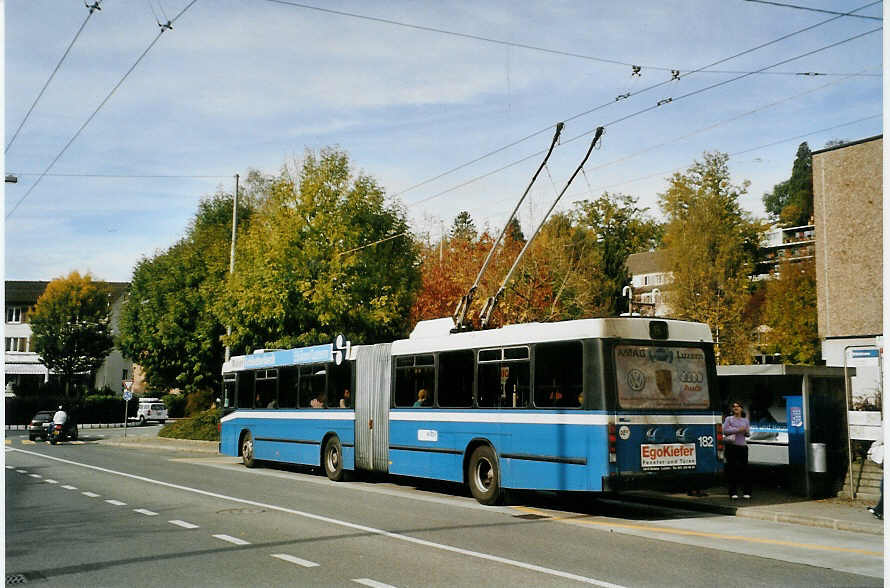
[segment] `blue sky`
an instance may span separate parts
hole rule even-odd
[[[742,73],[689,72],[833,17],[829,14],[740,0],[605,2],[366,2],[339,0],[307,4],[370,18],[360,18],[265,0],[197,0],[164,34],[36,187],[35,181],[159,33],[158,20],[173,19],[191,0],[106,0],[89,21],[5,157],[6,170],[20,175],[18,184],[5,184],[5,269],[7,279],[48,280],[76,269],[106,280],[127,281],[137,260],[166,248],[181,237],[201,197],[234,186],[233,175],[254,168],[272,174],[300,159],[305,150],[337,145],[349,153],[356,168],[373,177],[407,208],[414,231],[437,234],[462,210],[469,210],[479,226],[501,227],[538,164],[539,156],[491,173],[548,147],[554,123],[568,119],[562,140],[519,215],[524,230],[529,233],[583,155],[595,126],[607,125],[603,141],[565,197],[565,203],[598,196],[604,189],[633,195],[654,212],[671,171],[687,167],[706,150],[729,152],[734,183],[751,182],[742,207],[762,217],[761,194],[788,177],[798,144],[805,139],[816,150],[832,139],[856,140],[882,133],[881,31],[875,32],[758,74],[707,89]],[[6,144],[88,14],[82,3],[72,0],[5,1]],[[751,72],[876,29],[881,21],[847,16],[718,65],[714,70]],[[867,2],[796,0],[791,3],[844,13]],[[408,188],[539,131],[532,138],[413,190]],[[381,19],[513,43],[497,43],[371,20]],[[679,69],[682,77],[648,92],[639,91],[671,78],[669,69]],[[528,45],[587,57],[562,55],[515,46]],[[880,3],[857,13],[880,18]],[[871,75],[786,76],[801,72]],[[669,97],[674,101],[620,121]],[[641,77],[632,77],[630,64],[642,65]],[[129,176],[116,178],[85,177],[81,174]]]

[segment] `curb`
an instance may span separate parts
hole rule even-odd
[[[868,523],[823,517],[803,515],[779,511],[766,511],[753,508],[741,508],[735,513],[738,517],[769,521],[773,522],[786,523],[829,529],[875,535],[883,535],[883,524]]]
[[[219,454],[217,441],[189,440],[184,439],[148,438],[132,437],[133,440],[121,438],[115,439],[105,439],[98,442],[98,444],[118,447],[175,451]]]

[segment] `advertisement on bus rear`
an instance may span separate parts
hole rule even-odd
[[[614,350],[619,404],[624,409],[707,409],[709,405],[708,373],[705,353],[702,349],[683,347],[660,347],[636,345],[617,345]]]

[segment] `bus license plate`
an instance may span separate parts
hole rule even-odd
[[[643,470],[658,469],[694,469],[696,465],[696,452],[694,443],[678,444],[641,444],[641,465]]]

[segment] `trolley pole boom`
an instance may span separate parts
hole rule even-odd
[[[485,328],[489,321],[496,305],[503,294],[506,286],[526,251],[540,231],[550,215],[577,175],[582,169],[604,131],[604,127],[599,126],[596,130],[595,135],[583,159],[565,185],[544,216],[534,232],[518,255],[509,271],[503,280],[495,295],[488,298],[479,316],[481,328]]]
[[[455,323],[454,331],[459,331],[463,329],[466,318],[476,290],[487,267],[497,247],[503,238],[511,222],[515,216],[538,176],[546,164],[557,142],[564,127],[564,122],[559,122],[556,126],[555,133],[547,153],[509,217],[502,230],[489,252],[473,284],[468,291],[460,300],[453,316]]]

